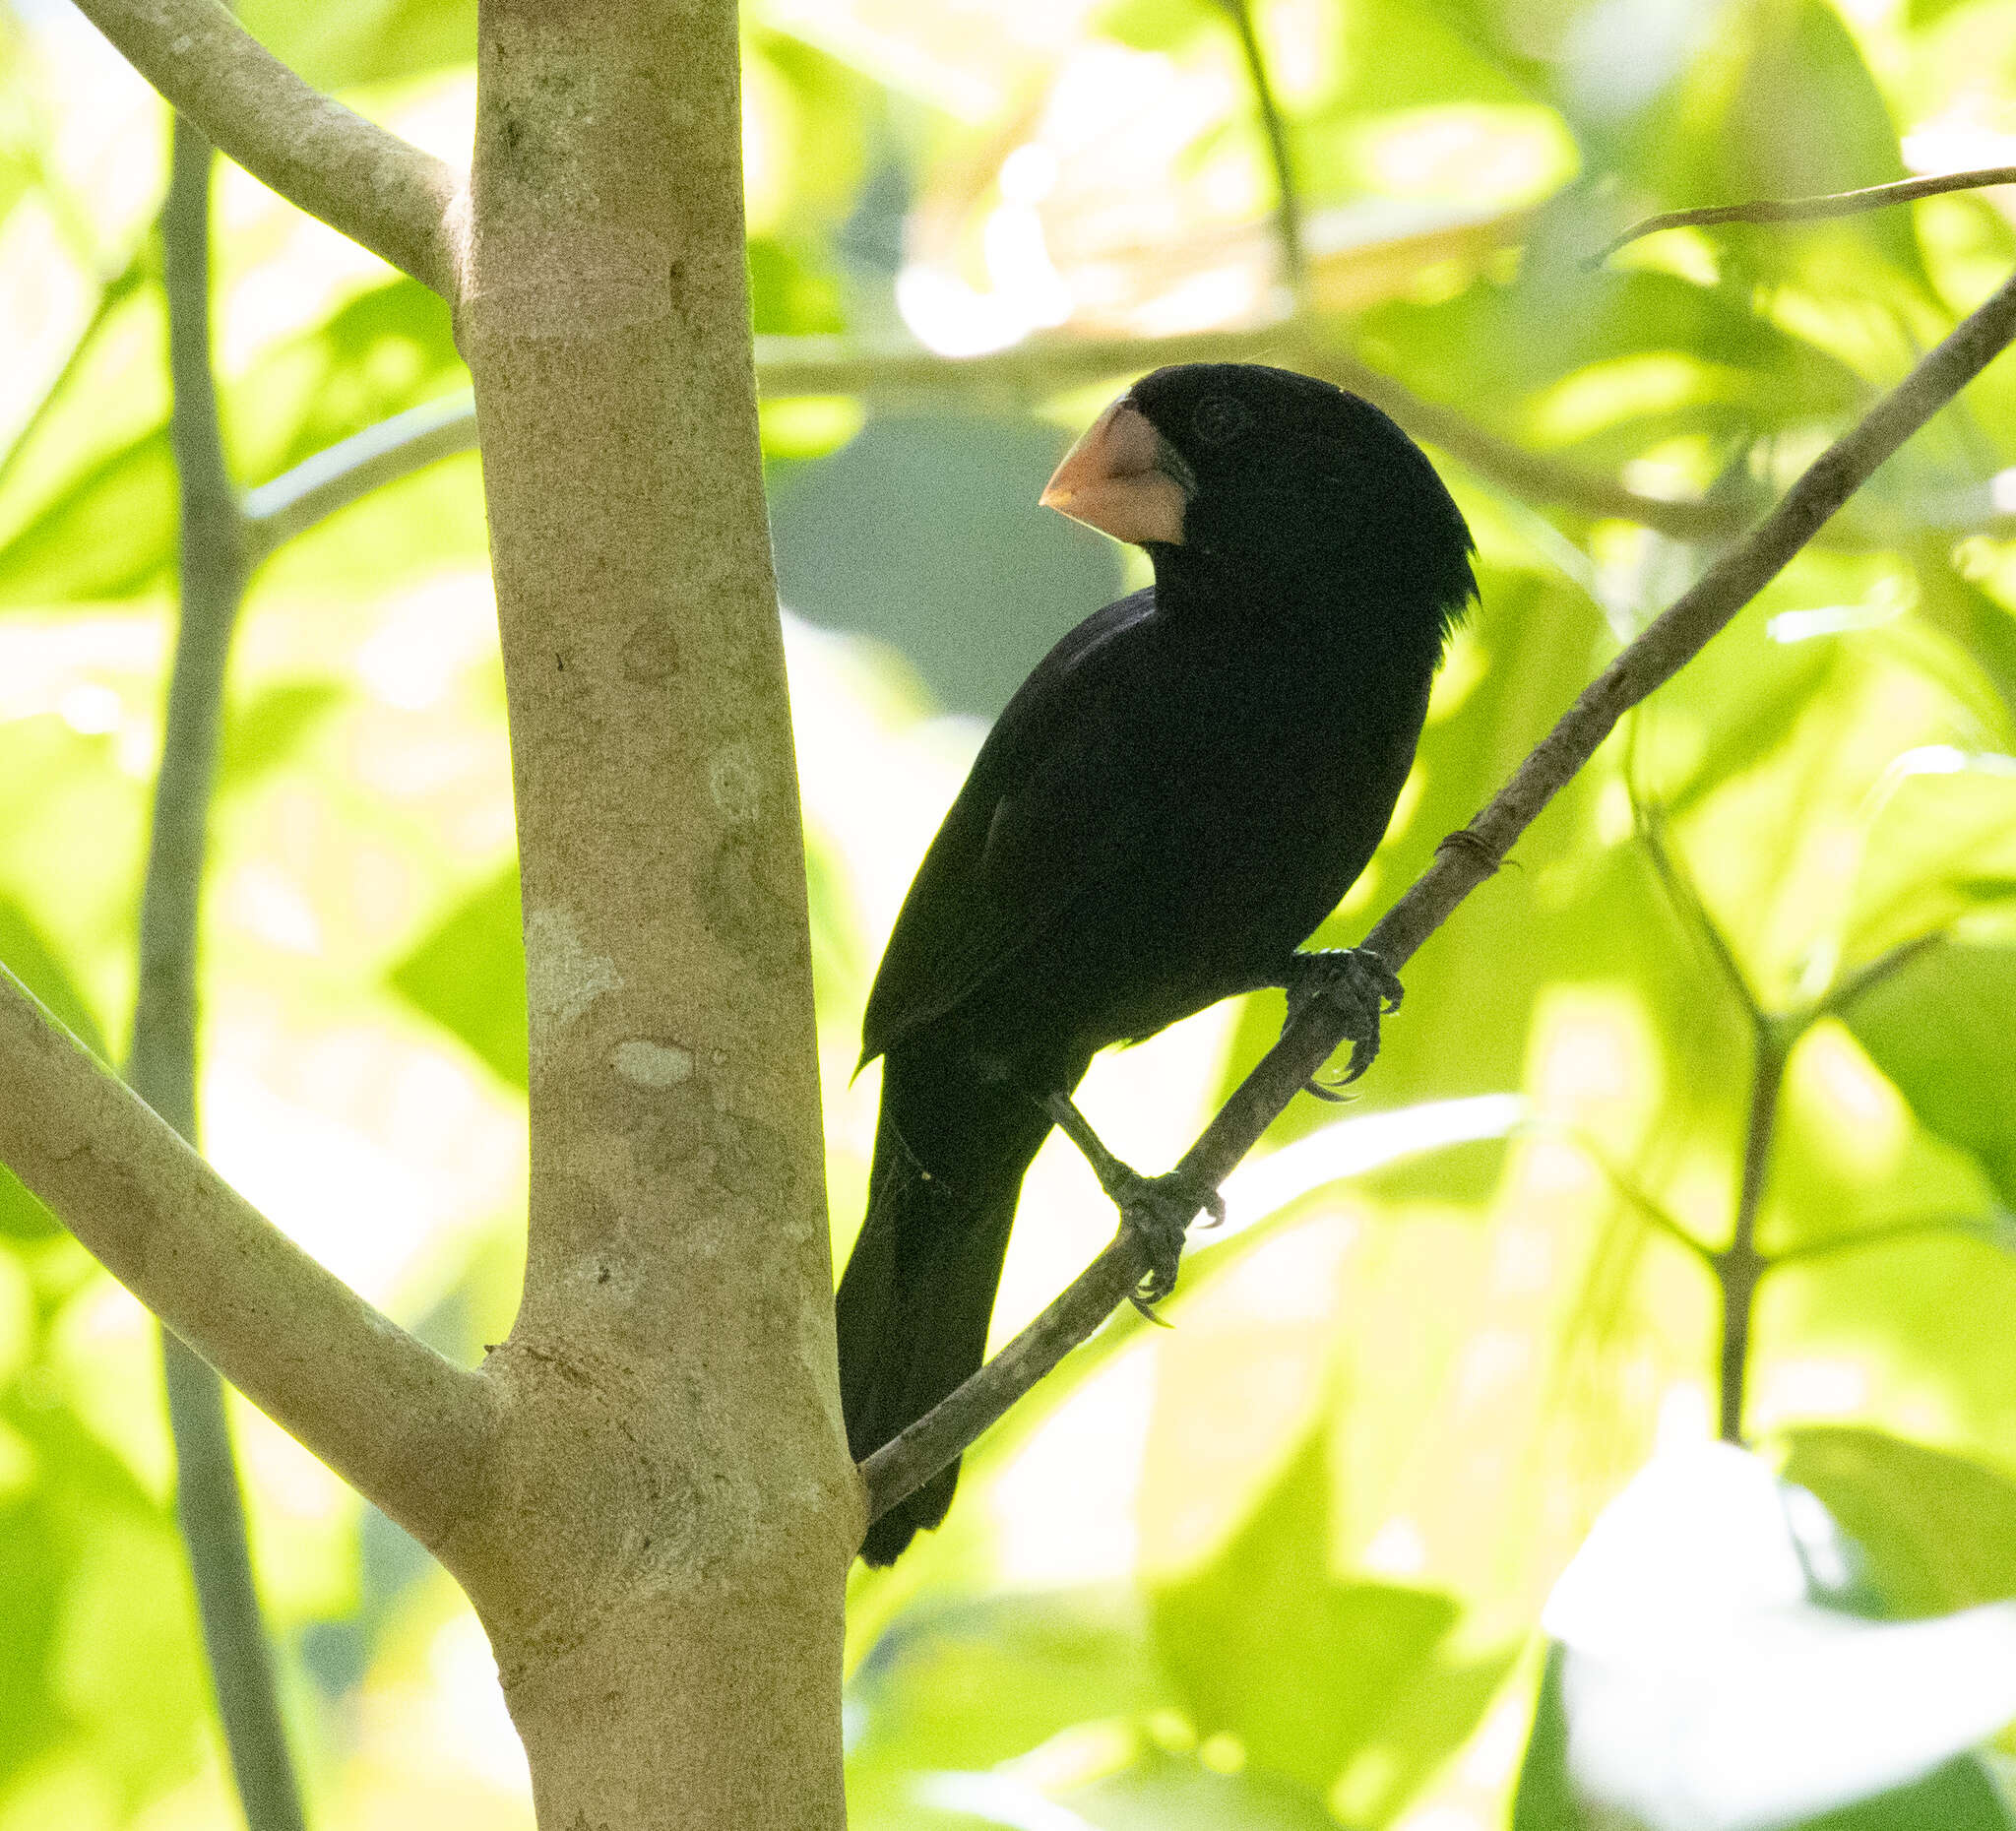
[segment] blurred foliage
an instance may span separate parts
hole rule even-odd
[[[1164,1332],[1121,1318],[974,1452],[952,1520],[890,1574],[856,1573],[848,1731],[857,1824],[1486,1828],[1574,1822],[1539,1610],[1599,1511],[1656,1446],[1712,1429],[1719,1300],[1707,1253],[1729,1242],[1751,1102],[1751,1012],[1809,1013],[1894,947],[1940,937],[1792,1049],[1756,1239],[1771,1256],[1747,1345],[1746,1429],[1853,1540],[1888,1614],[1926,1618],[2016,1596],[2016,368],[2003,361],[1913,443],[1701,660],[1631,721],[1409,971],[1409,1002],[1352,1110],[1301,1102],[1276,1129],[1320,1167],[1237,1232],[1199,1240]],[[1143,369],[1166,335],[1250,328],[1282,310],[1269,165],[1224,7],[1203,0],[756,1],[745,21],[749,270],[756,330],[861,358],[835,393],[763,405],[804,789],[836,1253],[856,1226],[877,1083],[850,1084],[866,983],[908,878],[989,716],[1055,635],[1142,572],[1033,502],[1053,456],[1111,391],[973,367],[894,385],[874,352],[907,344],[976,357],[1033,337],[1129,339]],[[2016,129],[2016,0],[1262,0],[1255,17],[1289,122],[1322,336],[1561,470],[1654,494],[1766,501],[2016,261],[2003,192],[1829,223],[1665,234],[1589,273],[1581,259],[1640,214],[2009,159]],[[522,1257],[525,1023],[509,782],[475,463],[459,458],[376,494],[274,555],[256,577],[234,667],[206,934],[206,1148],[238,1186],[374,1300],[467,1358],[507,1328]],[[126,1029],[145,795],[156,758],[174,526],[155,249],[165,134],[159,107],[70,16],[18,0],[0,26],[0,958],[99,1053]],[[170,1474],[150,1330],[13,1181],[0,1181],[0,1828],[215,1825],[229,1811],[167,1506]],[[526,1786],[479,1631],[424,1555],[270,1426],[240,1412],[257,1543],[318,1825],[529,1824]],[[1708,553],[1444,462],[1480,540],[1482,604],[1443,670],[1418,764],[1380,854],[1324,933],[1354,940]],[[441,304],[230,172],[220,179],[219,349],[231,464],[247,486],[465,380]],[[259,2],[245,19],[309,77],[450,158],[468,147],[473,7],[445,0],[300,9]],[[1165,1164],[1275,1036],[1281,1006],[1262,996],[1096,1066],[1087,1109],[1130,1161]],[[1110,1217],[1080,1164],[1052,1149],[1033,1171],[996,1329],[1018,1327],[1095,1247]],[[2001,1820],[1993,1750],[1823,1823],[1951,1827]],[[1502,1093],[1525,1102],[1511,1136],[1428,1149],[1440,1101]],[[1417,1140],[1345,1184],[1319,1164],[1381,1127]],[[1673,861],[1669,885],[1642,837],[1655,818]]]

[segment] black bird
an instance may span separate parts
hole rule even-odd
[[[861,1060],[886,1062],[867,1211],[837,1296],[842,1395],[852,1454],[862,1459],[931,1408],[978,1368],[1023,1175],[1053,1123],[1046,1102],[1071,1093],[1102,1046],[1144,1039],[1225,997],[1267,985],[1326,989],[1371,1007],[1354,1072],[1375,1047],[1379,989],[1399,987],[1369,955],[1295,953],[1372,858],[1411,765],[1445,639],[1475,595],[1468,526],[1421,450],[1376,407],[1318,379],[1260,365],[1191,364],[1156,370],[1107,410],[1060,466],[1041,502],[1149,552],[1156,584],[1103,608],[1068,634],[1031,674],[991,730],[908,892],[867,1003]],[[948,1511],[956,1463],[872,1524],[861,1555],[885,1565]],[[1152,1294],[1171,1283],[1179,1229]]]

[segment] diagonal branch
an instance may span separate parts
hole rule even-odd
[[[1835,219],[1952,192],[2016,184],[2016,166],[2002,166],[1908,179],[1845,192],[1786,200],[1763,199],[1723,206],[1700,207],[1653,215],[1628,227],[1583,264],[1589,268],[1600,267],[1609,256],[1635,240],[1675,227],[1712,225],[1732,222],[1760,223]]]
[[[351,238],[453,302],[459,288],[462,178],[450,166],[315,91],[266,50],[217,0],[80,0],[82,10],[166,99],[223,153],[289,202]]]
[[[1564,785],[1586,764],[1625,712],[1673,675],[1776,575],[1883,462],[2016,338],[2016,275],[2012,275],[1857,425],[1818,459],[1748,537],[1730,551],[1604,670],[1471,825],[1444,840],[1431,866],[1383,916],[1364,943],[1397,971],[1471,892],[1494,872],[1512,846]],[[943,1468],[1122,1301],[1144,1271],[1138,1248],[1124,1231],[1064,1294],[994,1360],[862,1466],[874,1518]],[[1345,1039],[1341,1025],[1321,1001],[1313,1000],[1290,1020],[1276,1045],[1241,1083],[1181,1161],[1177,1170],[1192,1186],[1216,1189]]]
[[[392,1323],[256,1212],[158,1115],[83,1047],[4,968],[0,968],[0,1159],[150,1310],[284,1428],[423,1542],[437,1547],[473,1501],[489,1450],[490,1396],[479,1375],[455,1366]]]

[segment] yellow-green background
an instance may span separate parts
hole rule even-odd
[[[1654,1449],[1713,1432],[1714,1291],[1671,1228],[1728,1237],[1750,1085],[1743,1008],[1634,838],[1633,799],[1662,807],[1678,864],[1766,1005],[1792,1007],[1896,942],[1939,928],[1949,943],[1794,1053],[1762,1229],[1767,1247],[1918,1228],[1773,1275],[1750,1353],[1748,1427],[1849,1522],[1906,1614],[2016,1592],[2016,369],[2005,364],[1881,474],[1841,538],[1804,556],[1600,756],[1408,972],[1408,1004],[1353,1107],[1298,1104],[1271,1143],[1341,1125],[1289,1181],[1233,1189],[1236,1232],[1194,1253],[1165,1333],[1116,1324],[972,1456],[951,1524],[888,1575],[857,1578],[850,1729],[857,1824],[1491,1827],[1504,1821],[1534,1702],[1539,1604],[1598,1510]],[[1047,467],[1110,390],[962,378],[889,395],[873,355],[912,333],[958,354],[1035,335],[1138,339],[1253,325],[1286,308],[1269,219],[1276,188],[1228,16],[1207,0],[771,0],[745,16],[751,274],[760,334],[847,339],[863,393],[766,404],[765,424],[807,816],[836,1256],[857,1225],[876,1079],[849,1086],[866,982],[907,879],[989,715],[1053,638],[1140,570],[1033,504]],[[1312,261],[1308,308],[1364,359],[1558,465],[1661,496],[1779,487],[2016,262],[2004,191],[1832,225],[1670,234],[1589,274],[1580,258],[1643,211],[2016,160],[2016,3],[1996,0],[1269,0],[1256,14],[1290,124]],[[472,1359],[508,1325],[521,1256],[524,1040],[507,760],[475,461],[460,457],[386,490],[284,549],[257,574],[238,638],[205,926],[204,1137],[220,1168],[280,1224],[428,1341]],[[160,107],[62,0],[11,0],[0,48],[0,957],[116,1057],[132,1001],[137,892],[171,620],[172,498],[155,213],[167,142]],[[0,1831],[232,1823],[171,1510],[171,1465],[149,1322],[15,1186],[0,1181]],[[527,1825],[525,1778],[478,1627],[427,1557],[273,1427],[238,1408],[257,1556],[317,1827]],[[1354,939],[1627,636],[1697,572],[1701,550],[1528,498],[1444,460],[1481,547],[1482,606],[1456,646],[1388,843],[1333,927]],[[441,304],[228,168],[218,181],[217,347],[232,467],[251,485],[394,411],[465,385]],[[247,23],[307,76],[438,152],[462,156],[472,116],[472,9],[454,0],[255,4]],[[1086,1103],[1123,1156],[1159,1168],[1271,1038],[1280,1006],[1256,999],[1097,1066]],[[1096,1246],[1111,1217],[1079,1163],[1053,1148],[1032,1173],[997,1323],[1019,1326]]]

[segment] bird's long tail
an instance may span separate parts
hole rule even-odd
[[[1015,1149],[963,1188],[923,1171],[891,1122],[886,1101],[877,1134],[866,1216],[837,1294],[837,1315],[842,1395],[851,1453],[859,1461],[934,1407],[979,1367],[1024,1171],[1048,1126],[1020,1120]],[[860,1554],[872,1566],[892,1563],[919,1530],[937,1527],[948,1511],[960,1471],[956,1461],[871,1524]]]

